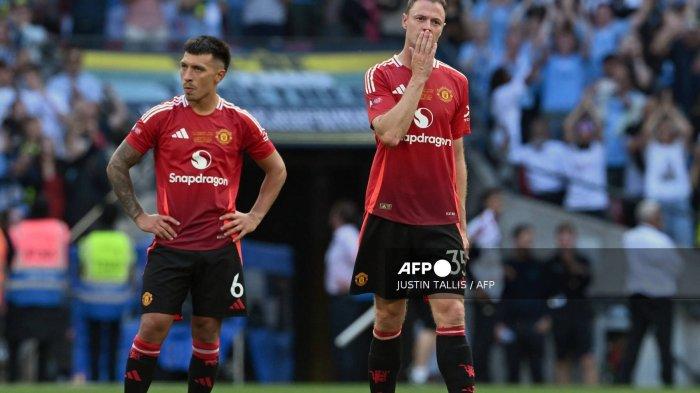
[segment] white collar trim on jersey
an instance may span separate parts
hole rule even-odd
[[[396,62],[398,66],[403,66],[397,53],[393,57],[394,62]],[[433,68],[439,68],[439,61],[436,59],[434,59],[433,64]]]
[[[216,107],[216,109],[220,110],[223,109],[224,105],[224,100],[217,94],[218,101]],[[185,107],[189,106],[189,104],[187,100],[185,95],[182,95],[182,102]]]

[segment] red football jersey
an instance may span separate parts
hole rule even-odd
[[[470,117],[467,78],[460,72],[435,59],[432,71],[423,91],[411,125],[404,139],[395,147],[388,147],[380,143],[376,136],[377,148],[373,161],[366,193],[365,209],[367,213],[376,215],[395,222],[417,225],[441,225],[459,222],[459,199],[457,193],[453,141],[470,133]],[[376,65],[368,70],[365,77],[365,95],[370,125],[374,119],[390,110],[401,98],[412,75],[411,69],[400,63],[398,56]]]
[[[244,152],[256,160],[264,159],[276,151],[263,127],[247,112],[220,98],[214,113],[204,116],[195,113],[183,95],[153,107],[140,118],[126,137],[126,142],[143,154],[153,147],[155,159],[158,213],[171,216],[180,222],[180,226],[174,226],[178,236],[172,240],[156,238],[158,244],[185,250],[206,250],[217,249],[231,243],[231,238],[217,239],[222,223],[218,218],[225,213],[236,211],[235,202],[238,190]]]

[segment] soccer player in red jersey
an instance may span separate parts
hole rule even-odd
[[[111,158],[107,171],[110,182],[123,207],[139,228],[155,235],[143,277],[142,310],[141,322],[127,361],[125,379],[125,393],[147,392],[162,342],[187,295],[191,291],[193,307],[192,326],[193,350],[189,373],[189,393],[211,392],[218,367],[219,338],[222,318],[246,314],[245,290],[240,254],[240,239],[255,230],[279,194],[286,177],[285,165],[262,126],[247,112],[221,98],[215,89],[225,76],[230,63],[229,47],[222,41],[207,35],[187,40],[180,64],[180,76],[185,94],[151,108],[137,122]],[[144,211],[135,197],[129,171],[150,148],[154,150],[157,193],[157,213],[149,214]],[[249,213],[238,211],[235,206],[244,153],[248,154],[266,174],[257,199]]]
[[[365,215],[351,289],[352,293],[371,292],[375,294],[375,313],[374,333],[369,356],[369,379],[371,393],[391,393],[395,391],[396,377],[400,364],[400,337],[406,310],[406,297],[419,295],[428,297],[437,328],[436,352],[439,368],[450,393],[474,392],[474,371],[471,352],[465,334],[464,285],[451,289],[431,288],[428,293],[410,292],[408,288],[393,287],[405,261],[423,261],[421,250],[435,249],[453,253],[457,267],[449,272],[463,282],[466,275],[465,253],[469,246],[466,234],[465,210],[467,171],[462,137],[470,133],[468,82],[464,75],[434,58],[438,40],[445,24],[446,0],[409,0],[402,21],[406,34],[403,50],[397,55],[369,69],[365,78],[365,96],[370,124],[374,131],[377,147],[366,192]],[[389,251],[402,250],[396,255]]]

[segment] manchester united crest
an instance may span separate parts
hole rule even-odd
[[[220,129],[220,130],[216,132],[216,138],[219,143],[223,145],[226,145],[230,143],[232,139],[232,134],[229,130],[225,129]]]
[[[453,92],[449,89],[445,87],[441,87],[437,92],[438,97],[444,102],[447,103],[451,102],[453,98]]]
[[[145,307],[149,306],[152,303],[153,299],[153,295],[149,292],[144,292],[142,296],[142,305]]]
[[[362,272],[361,272],[357,274],[354,279],[356,285],[361,287],[365,285],[367,285],[366,284],[368,280],[368,276],[366,273]]]

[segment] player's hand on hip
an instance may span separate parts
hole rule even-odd
[[[216,238],[225,238],[237,234],[233,240],[235,243],[249,233],[253,232],[261,222],[261,218],[256,214],[251,212],[247,213],[237,211],[232,213],[227,213],[220,217],[220,220],[225,222],[220,228],[221,234]]]
[[[418,82],[426,82],[432,71],[436,51],[437,47],[437,43],[433,41],[433,34],[429,31],[422,31],[419,35],[416,42],[415,47],[408,47],[411,55],[411,62],[412,78],[419,78]]]
[[[178,236],[172,225],[181,225],[178,221],[172,217],[165,215],[140,213],[134,220],[137,226],[144,232],[152,233],[158,237],[163,239],[172,240]]]

